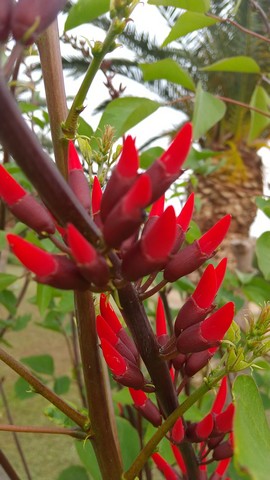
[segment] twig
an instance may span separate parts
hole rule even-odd
[[[140,295],[139,294],[140,300],[144,300],[152,296],[156,293],[160,291],[167,283],[167,280],[163,279],[160,283],[156,285],[151,289]]]
[[[205,15],[216,20],[221,23],[229,23],[245,33],[249,35],[259,39],[265,42],[270,43],[270,38],[268,38],[260,34],[246,28],[241,25],[235,21],[228,18],[223,18],[210,13],[206,13]]]
[[[2,450],[0,448],[0,464],[3,468],[7,475],[10,480],[20,480],[20,479],[13,467],[7,458],[4,454]]]
[[[73,366],[77,382],[76,382],[78,387],[79,393],[84,407],[87,408],[87,403],[85,394],[81,368],[80,363],[81,363],[79,351],[78,346],[78,339],[76,327],[75,322],[75,320],[72,312],[71,319],[71,330],[73,354]]]
[[[16,436],[16,431],[13,430],[13,436],[15,444],[22,462],[24,470],[25,470],[26,477],[30,480],[32,479],[30,472],[24,453],[17,435]],[[0,379],[0,391],[2,398],[4,407],[6,411],[7,418],[10,423],[11,429],[13,426],[13,419],[11,413],[5,393],[3,386],[3,379],[4,378]]]
[[[10,432],[17,433],[49,434],[53,434],[68,435],[78,439],[90,438],[91,434],[84,432],[80,430],[66,428],[56,427],[48,427],[34,426],[26,425],[28,426],[14,425],[15,424],[10,425],[0,424],[0,431]]]

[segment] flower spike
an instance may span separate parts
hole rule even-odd
[[[152,195],[150,203],[152,203],[157,200],[160,196],[164,194],[169,187],[182,173],[182,166],[188,154],[191,145],[192,135],[192,127],[190,123],[186,123],[178,133],[167,150],[162,155],[162,156],[153,163],[146,172],[150,176],[152,184]]]
[[[90,211],[91,204],[90,193],[88,182],[83,170],[78,154],[74,145],[72,141],[69,141],[68,152],[68,182],[71,188],[78,199],[87,211]]]
[[[67,228],[67,235],[68,243],[71,249],[74,258],[82,275],[83,275],[88,282],[91,282],[98,286],[103,286],[107,284],[109,280],[109,268],[104,257],[97,253],[95,249],[72,224],[69,224]]]
[[[7,171],[1,164],[0,167],[0,196],[8,206],[12,213],[21,221],[40,234],[45,233],[53,234],[55,231],[55,227],[54,222],[50,214],[42,205],[38,203],[32,195],[24,190],[24,189]]]
[[[13,252],[25,267],[32,271],[36,276],[36,281],[43,284],[47,284],[60,289],[86,290],[90,284],[81,276],[79,271],[76,266],[69,258],[62,255],[54,255],[45,251],[16,235],[8,234],[7,239]]]
[[[173,256],[166,266],[164,273],[164,278],[168,281],[172,282],[192,272],[201,266],[204,262],[215,254],[215,251],[224,238],[229,228],[231,216],[227,215],[220,220],[199,239],[181,250],[177,254]]]
[[[118,202],[130,189],[136,180],[138,175],[137,172],[139,165],[138,153],[135,144],[135,140],[129,134],[124,141],[121,155],[117,164],[113,170],[103,195],[101,203],[101,217],[103,222],[104,222],[111,210],[115,207]]]

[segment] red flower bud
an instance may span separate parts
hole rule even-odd
[[[155,202],[154,202],[149,213],[149,218],[154,217],[160,217],[164,211],[165,196],[163,195]]]
[[[205,320],[197,324],[191,326],[182,331],[177,339],[176,344],[177,348],[180,353],[190,353],[199,352],[217,346],[223,338],[226,332],[230,326],[233,319],[234,311],[234,306],[233,302],[229,302],[222,307]]]
[[[130,350],[136,359],[137,361],[139,357],[138,351],[133,341],[129,336],[121,324],[117,316],[108,300],[107,296],[103,292],[100,296],[100,310],[101,314],[106,321],[117,335]]]
[[[146,419],[156,427],[160,426],[162,422],[162,418],[160,413],[158,409],[154,403],[148,398],[144,392],[140,390],[136,390],[129,388],[130,393],[134,403],[135,408],[142,414],[142,416]]]
[[[233,448],[229,440],[221,443],[213,450],[213,453],[212,458],[215,460],[223,460],[229,458],[233,456]]]
[[[228,459],[221,460],[218,465],[214,473],[211,475],[210,480],[223,480],[226,472],[231,461],[231,458],[226,458]],[[227,480],[229,480],[228,478]]]
[[[113,170],[103,195],[101,203],[101,216],[103,223],[110,212],[121,198],[128,192],[136,180],[137,178],[137,172],[139,165],[138,153],[135,144],[135,140],[129,135],[124,141],[121,156],[116,166]]]
[[[190,123],[186,123],[176,136],[167,150],[162,155],[162,156],[153,163],[146,172],[150,177],[152,185],[152,194],[150,203],[152,203],[164,194],[169,187],[182,173],[182,166],[186,158],[190,148],[192,137],[192,127]]]
[[[174,327],[175,335],[178,336],[183,329],[187,328],[196,323],[198,323],[205,319],[206,317],[214,308],[213,301],[217,292],[216,275],[214,267],[210,263],[205,270],[195,290],[181,308],[177,316]]]
[[[193,423],[188,426],[186,430],[186,434],[188,438],[191,442],[194,442],[198,443],[207,440],[212,431],[214,425],[214,421],[211,413],[206,416],[199,422],[197,423]]]
[[[136,364],[136,360],[134,356],[130,350],[128,348],[115,333],[108,323],[105,320],[101,315],[97,315],[96,322],[97,328],[97,332],[100,339],[101,339],[105,338],[120,354],[131,362],[135,364]]]
[[[89,186],[88,181],[85,175],[78,155],[74,145],[72,141],[69,141],[68,154],[68,182],[72,190],[80,202],[87,211],[90,211],[91,203]]]
[[[223,258],[215,268],[217,285],[217,291],[218,291],[222,283],[226,272],[227,262],[227,258]]]
[[[180,353],[172,359],[172,363],[174,367],[175,370],[180,370],[186,361],[186,355]]]
[[[164,335],[167,335],[167,326],[165,312],[163,303],[161,297],[158,297],[158,300],[156,314],[156,333],[157,337]]]
[[[166,209],[165,211],[157,220],[146,232],[141,238],[123,257],[122,270],[123,276],[129,280],[136,280],[155,271],[163,268],[167,261],[175,240],[176,226],[176,220],[173,207],[171,206]]]
[[[99,228],[102,228],[102,222],[100,216],[100,212],[102,196],[102,190],[99,182],[98,177],[94,176],[93,184],[92,189],[92,196],[91,200],[92,206],[92,212],[93,218],[95,222]]]
[[[67,230],[67,235],[68,243],[71,249],[74,258],[82,275],[83,275],[88,282],[91,282],[98,286],[103,286],[107,284],[109,280],[109,268],[105,260],[95,249],[83,236],[72,224],[69,224]]]
[[[106,243],[110,246],[116,248],[120,246],[122,242],[133,234],[144,220],[144,208],[149,202],[151,194],[151,185],[149,177],[143,173],[138,179],[128,192],[116,205],[110,212],[106,219],[103,232]]]
[[[185,373],[188,377],[192,377],[194,375],[199,371],[206,366],[209,361],[213,356],[217,349],[218,348],[214,347],[200,352],[192,353],[187,359],[184,368]]]
[[[172,282],[194,271],[202,265],[205,261],[213,256],[217,247],[223,240],[228,230],[230,223],[231,215],[227,215],[219,221],[197,241],[183,249],[175,255],[171,259],[166,266],[164,273],[164,278],[168,281]]]
[[[214,402],[211,410],[213,414],[214,413],[217,414],[221,413],[226,401],[228,385],[227,387],[227,377],[223,377]]]
[[[171,440],[176,444],[178,444],[182,442],[184,438],[185,434],[185,430],[182,419],[180,418],[178,418],[173,427],[171,433]]]
[[[18,0],[18,2],[14,4],[11,25],[14,39],[20,41],[26,45],[29,45],[37,40],[38,36],[52,23],[57,16],[60,10],[64,7],[66,0],[51,0],[45,4],[43,0]]]
[[[174,254],[178,252],[185,238],[185,234],[188,229],[192,217],[194,206],[194,194],[192,193],[187,200],[180,213],[178,217],[177,218],[177,225],[176,238],[174,246],[172,250],[172,254]]]
[[[102,338],[101,341],[101,346],[105,360],[107,364],[112,372],[116,381],[123,385],[137,389],[142,389],[145,384],[145,380],[142,373],[139,369],[135,364],[131,363],[120,354],[106,339]]]
[[[151,457],[159,470],[162,472],[166,480],[179,480],[178,476],[174,470],[160,454],[156,453],[153,453]]]
[[[13,4],[13,0],[1,0],[0,17],[0,42],[5,42],[8,38],[11,28],[11,24],[10,26]]]
[[[26,268],[32,271],[36,276],[36,281],[43,284],[47,284],[60,289],[86,290],[88,288],[88,284],[84,278],[80,274],[74,263],[68,258],[62,255],[53,255],[45,251],[23,239],[13,234],[8,234],[7,239],[13,252]]]
[[[21,221],[39,233],[49,233],[51,234],[55,232],[55,226],[52,218],[48,211],[40,204],[35,199],[30,193],[26,192],[23,188],[5,169],[1,164],[0,167],[0,196],[8,206],[12,213]]]

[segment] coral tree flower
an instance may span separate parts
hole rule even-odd
[[[175,471],[161,455],[157,453],[153,453],[151,457],[159,470],[162,472],[166,480],[179,480],[179,478]]]
[[[40,204],[35,199],[30,193],[26,192],[22,186],[12,177],[2,165],[0,165],[0,196],[7,205],[13,214],[21,221],[37,232],[40,233],[47,233],[51,234],[55,232],[55,226],[52,218],[48,211]]]
[[[87,211],[90,211],[91,206],[91,202],[90,193],[88,182],[83,170],[78,154],[74,145],[72,141],[69,141],[68,152],[68,182],[71,188],[78,199]]]
[[[134,403],[134,407],[140,412],[142,416],[146,419],[153,425],[156,427],[160,426],[162,422],[162,418],[160,413],[158,409],[154,403],[150,400],[144,392],[140,390],[135,390],[129,387],[129,391]]]
[[[90,284],[82,277],[74,262],[67,257],[62,255],[57,255],[51,254],[45,251],[16,235],[8,234],[7,239],[13,252],[23,265],[36,275],[36,281],[40,283],[47,284],[60,289],[86,290]]]

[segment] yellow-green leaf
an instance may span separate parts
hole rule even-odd
[[[212,127],[219,121],[223,118],[226,110],[226,106],[224,102],[218,99],[211,94],[203,90],[201,84],[198,85],[196,92],[195,103],[193,117],[193,131],[194,139],[198,139],[202,136]]]
[[[207,27],[211,26],[218,22],[218,20],[208,17],[202,13],[192,12],[189,11],[182,14],[177,20],[175,24],[172,28],[171,31],[164,41],[162,45],[163,47],[167,45],[173,41],[181,37],[186,35],[191,32]]]
[[[255,111],[251,110],[251,120],[249,134],[248,139],[249,143],[250,143],[257,139],[262,132],[270,123],[270,118],[266,116]],[[270,97],[262,86],[256,86],[251,99],[250,106],[254,107],[263,111],[269,115],[270,113]]]
[[[210,0],[149,0],[149,4],[160,6],[172,6],[176,8],[180,8],[191,11],[204,13],[208,11],[210,7]]]
[[[260,68],[256,61],[252,58],[247,56],[235,56],[233,57],[228,57],[214,63],[201,69],[203,71],[219,71],[230,72],[251,73],[260,73]]]
[[[65,25],[65,31],[72,29],[82,24],[88,23],[90,22],[99,16],[104,14],[109,11],[110,5],[110,0],[78,0],[71,8],[68,15]]]
[[[193,81],[189,74],[183,69],[180,66],[177,62],[173,60],[168,58],[152,63],[143,63],[139,65],[143,73],[144,81],[150,81],[158,79],[164,79],[170,82],[178,84],[190,90],[195,91],[195,86]]]

